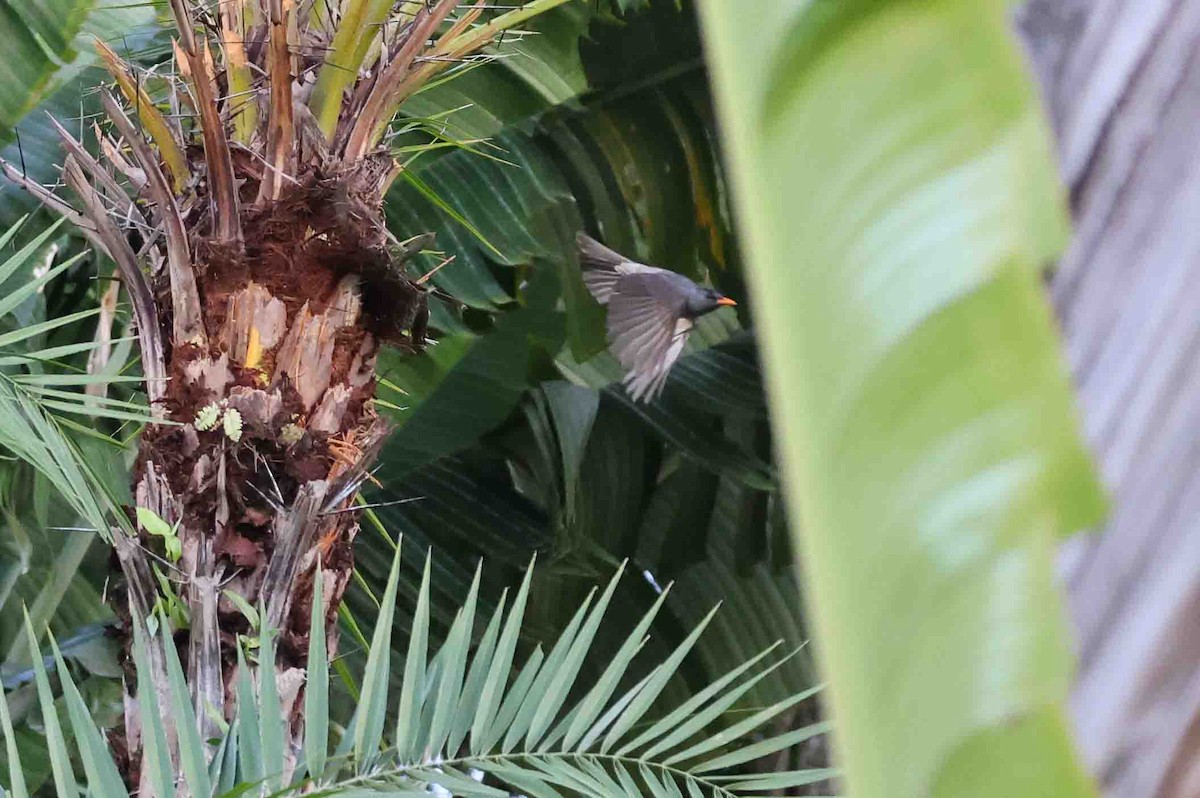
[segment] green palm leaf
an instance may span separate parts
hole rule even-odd
[[[321,715],[330,705],[319,698],[306,703],[306,721],[315,730],[340,728],[359,745],[339,746],[339,754],[324,760],[318,751],[307,756],[309,776],[290,785],[277,782],[278,795],[298,793],[310,782],[320,782],[319,795],[422,795],[432,784],[457,796],[507,796],[512,788],[533,796],[574,794],[599,798],[651,794],[724,796],[751,795],[772,784],[801,784],[829,777],[828,770],[784,774],[736,773],[736,767],[798,739],[823,732],[824,727],[808,727],[782,736],[754,739],[764,721],[812,694],[806,692],[729,725],[722,723],[728,697],[753,680],[771,650],[732,672],[678,711],[668,713],[624,749],[593,748],[602,738],[619,739],[644,716],[704,626],[693,631],[685,645],[614,701],[612,686],[631,680],[631,666],[653,616],[653,612],[629,635],[627,646],[610,665],[604,681],[584,693],[580,703],[568,711],[563,699],[580,689],[578,659],[597,656],[592,644],[596,627],[614,621],[605,614],[622,574],[617,573],[595,605],[586,601],[577,614],[578,624],[564,633],[545,658],[536,648],[511,681],[508,676],[523,612],[524,596],[509,610],[503,632],[497,614],[467,667],[467,627],[460,624],[421,668],[425,635],[416,634],[400,695],[398,736],[389,739],[370,730],[358,735],[359,722],[340,727]],[[140,619],[135,620],[135,657],[150,776],[160,792],[169,791],[168,739],[193,795],[254,795],[278,777],[281,762],[297,764],[282,735],[264,731],[283,722],[278,698],[269,699],[274,686],[270,631],[263,632],[257,691],[240,650],[236,722],[206,754],[165,618],[159,619],[159,635],[149,637]],[[119,797],[125,791],[107,749],[88,715],[60,652],[54,650],[74,733],[92,794]],[[60,796],[73,795],[68,743],[58,726],[46,674],[37,656],[38,678],[54,749]],[[150,646],[164,644],[169,703],[162,706],[151,673]],[[386,638],[378,638],[368,657],[365,670],[382,676],[391,651]],[[18,761],[5,704],[0,706],[0,727],[9,743],[10,761]],[[468,745],[465,718],[483,719],[479,738]],[[309,661],[324,657],[324,640],[311,635]],[[669,735],[683,718],[700,719],[690,733]],[[430,583],[425,579],[417,603],[429,602]],[[473,590],[458,618],[464,618],[476,598]],[[657,741],[658,752],[631,752]],[[573,728],[570,737],[545,730]],[[446,735],[451,717],[458,731]],[[396,600],[391,591],[383,609]]]

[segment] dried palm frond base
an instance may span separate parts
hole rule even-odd
[[[372,408],[377,350],[385,340],[420,348],[428,319],[425,287],[405,274],[405,261],[431,241],[426,235],[401,243],[390,240],[383,224],[382,197],[401,169],[385,146],[389,124],[401,103],[430,79],[467,61],[496,35],[565,0],[536,0],[486,18],[483,0],[459,9],[460,2],[232,0],[204,4],[170,0],[176,24],[176,75],[148,80],[102,43],[99,52],[123,99],[101,92],[110,128],[94,130],[103,162],[63,128],[63,180],[76,196],[72,205],[2,162],[4,172],[72,222],[115,262],[133,310],[148,398],[157,421],[143,432],[134,480],[136,505],[176,529],[183,554],[169,563],[159,536],[116,534],[115,553],[126,582],[121,612],[128,634],[167,599],[180,605],[176,633],[202,738],[209,739],[232,711],[239,636],[251,632],[245,605],[263,607],[262,624],[280,630],[277,675],[290,735],[301,732],[298,711],[316,568],[323,573],[328,649],[336,652],[336,610],[352,570],[351,542],[358,527],[351,507],[387,432]],[[126,699],[125,778],[135,785],[143,774],[139,703],[148,699],[166,707],[165,695]],[[151,651],[152,666],[162,677],[165,651]]]

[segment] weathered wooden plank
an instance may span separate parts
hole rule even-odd
[[[1076,631],[1081,665],[1072,705],[1082,752],[1110,796],[1193,796],[1200,771],[1200,734],[1191,730],[1200,712],[1200,12],[1199,0],[1033,0],[1017,14],[1057,132],[1076,219],[1076,237],[1051,278],[1051,290],[1083,408],[1085,429],[1113,493],[1113,512],[1103,533],[1072,540],[1063,551],[1062,570]]]

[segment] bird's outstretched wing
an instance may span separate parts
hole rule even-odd
[[[620,254],[604,246],[584,233],[577,233],[577,241],[583,280],[589,291],[600,304],[607,305],[617,284],[623,275],[658,271],[652,267],[631,261]]]
[[[661,392],[670,369],[678,359],[693,325],[689,319],[684,318],[682,301],[670,301],[661,289],[659,276],[651,273],[621,275],[610,295],[607,326],[610,348],[627,373],[624,381],[628,394],[635,400],[652,400]]]

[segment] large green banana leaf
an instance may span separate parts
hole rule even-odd
[[[1094,794],[1072,751],[1063,708],[1072,659],[1052,567],[1059,537],[1095,523],[1103,508],[1102,494],[1077,433],[1070,391],[1037,268],[1063,244],[1065,215],[1044,120],[1000,1],[850,0],[835,3],[759,0],[754,15],[726,0],[701,0],[700,7],[761,329],[772,411],[821,662],[829,683],[836,744],[849,794],[857,796],[1081,796]]]

